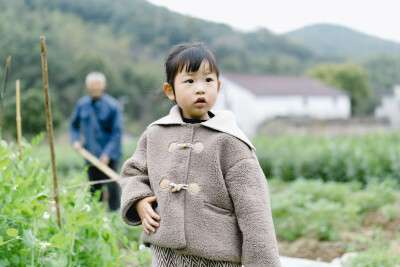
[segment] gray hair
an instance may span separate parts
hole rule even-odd
[[[104,74],[100,72],[93,72],[89,73],[86,77],[85,82],[86,85],[90,83],[93,80],[100,80],[105,86],[106,84],[106,78]]]

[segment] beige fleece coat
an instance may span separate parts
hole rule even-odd
[[[169,115],[151,124],[140,138],[137,148],[132,157],[125,162],[122,168],[121,179],[122,194],[121,211],[124,221],[130,225],[139,225],[141,221],[135,208],[135,203],[142,198],[157,195],[156,213],[161,216],[160,225],[156,232],[148,235],[143,232],[142,241],[147,246],[151,244],[172,249],[178,253],[194,255],[214,260],[229,261],[243,264],[247,267],[280,266],[278,251],[270,205],[267,181],[260,167],[252,145],[236,124],[232,113],[228,111],[216,112],[214,117],[205,122],[197,124],[186,124],[182,120],[178,106],[173,106]]]

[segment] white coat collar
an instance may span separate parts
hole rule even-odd
[[[232,112],[227,110],[223,110],[221,111],[212,111],[215,115],[214,117],[206,121],[201,123],[203,126],[229,134],[243,141],[250,147],[255,150],[254,146],[252,144],[247,137],[243,132],[237,125],[234,116]],[[166,116],[152,123],[148,127],[154,125],[181,125],[186,124],[182,119],[179,106],[176,105],[171,108],[169,115]]]

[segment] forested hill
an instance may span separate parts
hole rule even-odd
[[[379,54],[386,55],[400,54],[400,44],[395,42],[385,40],[361,33],[346,27],[329,24],[315,24],[290,32],[286,34],[287,37],[296,40],[303,44],[319,56],[327,57],[336,57],[360,59]]]
[[[23,10],[17,20],[11,23],[31,23],[23,14],[32,13],[34,17],[44,20],[38,28],[42,28],[47,35],[52,36],[51,27],[56,31],[52,26],[55,18],[45,19],[54,14],[67,23],[77,20],[81,23],[80,27],[96,33],[102,32],[103,39],[113,39],[117,42],[124,42],[127,46],[129,57],[133,59],[142,58],[155,58],[164,57],[168,49],[174,44],[191,40],[202,40],[208,42],[218,55],[221,67],[234,71],[261,72],[279,73],[285,71],[294,72],[299,71],[301,63],[311,58],[313,54],[301,45],[271,33],[265,29],[254,32],[239,32],[226,25],[208,22],[203,20],[190,18],[180,14],[172,12],[162,7],[155,6],[144,0],[116,0],[112,1],[106,0],[17,0],[12,2],[24,3],[19,5],[6,0],[0,0],[1,9],[16,5],[19,11]],[[79,36],[79,29],[75,28],[77,34],[68,36],[70,43],[86,36]],[[67,33],[64,28],[59,28],[58,33]],[[96,51],[97,47],[91,48]]]
[[[213,23],[198,19],[190,18],[151,4],[143,0],[12,0],[0,0],[0,73],[4,73],[4,64],[8,55],[12,54],[12,61],[9,80],[21,79],[21,90],[41,92],[42,84],[39,36],[46,35],[48,54],[49,78],[55,104],[67,118],[77,99],[85,93],[83,82],[86,74],[93,69],[105,72],[108,79],[108,92],[118,97],[123,96],[128,103],[125,107],[125,111],[134,120],[150,120],[164,112],[162,105],[154,105],[153,90],[161,86],[164,79],[163,62],[166,53],[172,45],[182,42],[194,40],[206,41],[217,53],[221,69],[240,72],[283,73],[297,74],[302,72],[307,62],[313,59],[312,53],[301,45],[275,35],[264,29],[254,32],[239,32],[226,25]],[[13,99],[13,90],[6,96]]]
[[[12,56],[8,90],[5,100],[4,133],[15,130],[15,80],[20,78],[22,95],[21,104],[25,109],[22,113],[23,129],[34,129],[43,130],[35,120],[45,121],[42,106],[38,101],[43,98],[43,92],[39,36],[46,36],[50,87],[53,104],[54,118],[67,120],[78,98],[85,94],[84,79],[87,73],[94,70],[105,72],[107,79],[107,92],[117,97],[124,103],[125,118],[132,121],[147,123],[166,113],[170,103],[159,99],[155,91],[161,88],[164,78],[163,62],[166,54],[172,45],[182,42],[198,40],[205,41],[216,51],[221,71],[248,73],[255,73],[300,75],[326,59],[317,56],[312,51],[313,47],[290,39],[286,36],[278,36],[265,29],[249,32],[236,31],[227,25],[210,22],[185,16],[142,0],[0,0],[0,74],[4,74],[4,67],[7,56]],[[397,76],[387,78],[385,68],[381,68],[374,79],[376,87],[387,87],[392,85]],[[368,63],[371,69],[380,64],[385,67],[392,69],[391,58]],[[335,44],[340,46],[342,41],[337,40]],[[34,118],[28,116],[32,114],[39,114]]]

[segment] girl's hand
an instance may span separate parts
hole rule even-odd
[[[150,231],[155,232],[156,232],[156,227],[159,227],[159,223],[154,220],[160,221],[160,216],[155,213],[152,207],[152,203],[156,201],[156,196],[152,196],[154,197],[147,197],[142,199],[137,202],[135,207],[142,221],[142,225],[145,232],[149,235]]]

